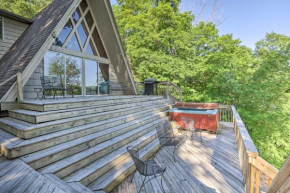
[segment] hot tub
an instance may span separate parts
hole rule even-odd
[[[218,124],[218,109],[197,109],[191,108],[193,109],[187,108],[174,108],[170,110],[169,109],[169,114],[171,117],[173,121],[185,128],[185,126],[182,120],[183,117],[187,117],[195,121],[195,123],[194,127],[198,129],[201,129],[211,131],[215,133],[216,133],[217,128]]]

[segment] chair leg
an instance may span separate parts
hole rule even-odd
[[[137,171],[136,170],[133,174],[132,179],[131,177],[130,183],[132,183],[132,182]]]
[[[143,179],[142,184],[138,192],[139,193],[140,193],[141,190],[146,183],[145,182],[147,176],[145,176],[144,181]],[[147,182],[148,182],[148,181],[147,180]]]
[[[200,138],[202,144],[201,130],[200,128]]]
[[[165,173],[162,173],[161,176],[161,187],[163,192],[165,193],[165,191],[163,185],[163,174]]]
[[[154,178],[158,177],[155,175],[153,175],[155,176],[146,181],[146,177],[147,177],[146,175],[139,190],[138,193],[140,193],[141,189],[150,181]],[[164,193],[165,191],[164,190],[162,181],[163,173],[159,176],[161,176],[161,186]]]
[[[177,147],[175,146],[174,145],[173,158],[175,163],[176,161],[175,156],[175,152]]]

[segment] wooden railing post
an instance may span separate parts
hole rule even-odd
[[[167,99],[170,99],[169,92],[169,84],[171,83],[167,82],[166,87],[166,95]]]
[[[22,102],[24,98],[23,95],[22,80],[22,76],[20,72],[17,74],[17,84],[18,98],[18,102]]]

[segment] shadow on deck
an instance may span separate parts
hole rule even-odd
[[[183,147],[180,147],[176,154],[176,162],[174,162],[172,155],[173,147],[164,147],[160,149],[155,158],[158,162],[166,166],[166,171],[164,175],[163,186],[166,192],[178,193],[193,192],[244,192],[244,185],[238,154],[234,131],[232,123],[221,123],[221,128],[218,135],[205,132],[202,133],[202,144],[200,141],[198,132],[195,134],[193,139],[188,139]],[[128,192],[132,193],[138,191],[141,185],[143,177],[137,172],[133,177],[133,173],[121,183],[111,192]],[[147,183],[141,191],[142,193],[162,192],[160,177],[156,178]]]

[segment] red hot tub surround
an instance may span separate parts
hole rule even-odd
[[[176,108],[174,108],[169,111],[169,115],[170,115],[173,121],[177,121],[175,122],[180,125],[184,128],[185,126],[182,120],[183,117],[187,117],[195,121],[194,127],[198,129],[201,129],[211,131],[215,133],[217,129],[218,125],[218,108],[219,104],[217,103],[190,103],[176,102],[175,105]]]

